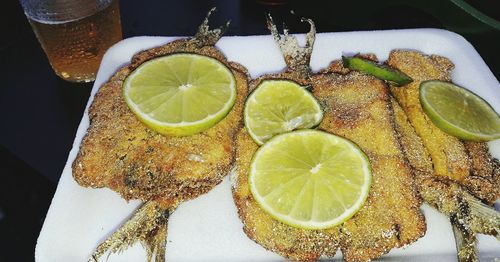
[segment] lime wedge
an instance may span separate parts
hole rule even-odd
[[[371,181],[371,168],[367,157],[353,142],[337,136],[320,131],[312,130],[300,130],[276,136],[263,145],[255,154],[250,167],[249,176],[250,189],[254,198],[263,209],[276,219],[288,225],[306,229],[323,229],[337,225],[347,220],[361,208],[367,198]]]
[[[323,113],[319,104],[315,98],[303,87],[291,81],[281,80],[268,80],[262,82],[250,95],[246,102],[244,114],[245,125],[249,133],[256,143],[260,145],[275,135],[298,129],[310,128],[318,125],[321,121],[323,117]]]
[[[217,60],[209,57],[192,54],[173,54],[145,62],[129,75],[124,83],[124,98],[130,108],[142,122],[152,129],[162,134],[180,136],[186,136],[201,132],[211,127],[221,120],[228,114],[235,102],[236,94],[235,80],[231,71],[223,64]]]
[[[448,82],[434,80],[422,82],[420,86],[420,101],[425,112],[436,126],[445,132],[461,139],[476,141],[487,141],[500,138],[500,117],[487,102],[475,94],[468,90]]]

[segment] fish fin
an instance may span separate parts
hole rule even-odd
[[[493,236],[500,240],[500,212],[499,212],[483,203],[478,199],[471,195],[467,193],[463,194],[462,202],[465,202],[467,206],[466,208],[460,208],[459,212],[467,214],[467,218],[466,222],[470,227],[473,232]]]
[[[314,43],[315,42],[316,28],[314,22],[310,19],[301,18],[301,22],[308,22],[310,25],[310,31],[306,35],[306,43],[304,47],[299,46],[298,42],[295,36],[289,34],[289,31],[285,24],[283,27],[283,31],[284,35],[281,36],[273,19],[271,15],[267,13],[267,26],[271,33],[275,41],[278,45],[284,57],[286,63],[289,69],[291,70],[300,72],[308,76],[312,73],[309,65]]]
[[[452,226],[453,232],[455,237],[455,241],[457,252],[458,262],[478,262],[479,260],[477,256],[477,242],[476,235],[469,229],[464,227],[460,224],[456,223],[456,216],[452,216],[450,219]]]
[[[148,261],[165,262],[166,243],[168,220],[175,207],[164,209],[157,203],[153,201],[148,201],[135,211],[132,217],[121,226],[104,241],[99,245],[91,256],[88,261],[96,262],[104,254],[109,251],[108,257],[114,253],[120,253],[137,242],[139,242],[146,248]]]
[[[225,32],[229,26],[231,20],[229,20],[223,25],[219,27],[211,30],[208,24],[211,14],[217,9],[214,7],[209,10],[206,16],[201,25],[200,25],[196,34],[188,43],[193,44],[199,47],[208,46],[214,46],[216,42],[220,39]]]

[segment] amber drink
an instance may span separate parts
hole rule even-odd
[[[22,2],[27,17],[35,33],[45,52],[52,67],[57,75],[66,80],[74,82],[88,82],[94,80],[102,58],[107,49],[115,43],[122,39],[119,6],[118,0],[65,0],[61,1],[55,0],[27,0]],[[42,9],[41,11],[28,10],[25,2],[37,2],[35,8]]]

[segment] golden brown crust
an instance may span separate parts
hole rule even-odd
[[[420,136],[431,157],[436,174],[442,176],[459,181],[463,180],[470,172],[470,161],[463,143],[458,139],[447,134],[432,124],[432,122],[422,109],[419,98],[419,86],[422,81],[433,79],[444,80],[450,80],[449,73],[453,68],[453,64],[447,58],[436,56],[425,56],[417,52],[405,50],[396,50],[391,52],[387,63],[410,76],[413,80],[413,82],[402,87],[392,87],[391,91],[402,107],[419,136]]]
[[[208,18],[216,8],[212,8],[199,28],[198,33],[192,38],[174,41],[165,45],[140,52],[133,57],[130,64],[121,68],[101,87],[89,109],[90,126],[80,146],[80,150],[72,166],[74,179],[83,186],[100,187],[108,187],[118,192],[126,199],[138,198],[146,202],[129,220],[97,247],[89,260],[97,261],[99,257],[106,253],[110,254],[122,251],[139,241],[145,247],[148,260],[164,261],[168,219],[170,215],[180,202],[193,198],[208,191],[221,181],[224,176],[228,174],[233,163],[235,154],[235,136],[242,123],[243,103],[248,93],[248,74],[241,65],[228,62],[222,53],[213,47],[229,24],[212,30],[208,28]],[[163,136],[149,129],[134,116],[124,101],[122,91],[123,82],[130,73],[143,63],[153,58],[176,53],[192,53],[214,58],[229,68],[235,77],[237,97],[234,106],[227,116],[213,127],[198,134],[186,137]]]
[[[462,141],[445,133],[435,126],[422,110],[419,99],[419,86],[422,81],[435,79],[439,80],[450,81],[450,73],[454,66],[447,58],[434,55],[428,56],[416,51],[404,50],[395,50],[390,53],[387,63],[413,78],[413,82],[405,86],[391,88],[391,92],[395,97],[408,117],[410,123],[415,129],[431,159],[433,167],[432,174],[448,178],[464,186],[475,196],[490,204],[494,203],[500,196],[500,164],[489,155],[486,143]]]
[[[369,197],[363,208],[344,224],[327,230],[304,230],[288,226],[274,219],[259,207],[253,198],[248,185],[248,170],[252,157],[258,147],[243,128],[238,136],[237,157],[236,163],[237,169],[232,179],[233,185],[233,196],[241,219],[244,225],[244,231],[248,237],[265,248],[292,260],[313,261],[323,255],[333,257],[340,247],[347,261],[366,261],[377,258],[395,247],[400,247],[414,242],[424,234],[426,227],[424,218],[419,209],[421,201],[417,194],[412,173],[403,154],[393,126],[394,122],[387,88],[381,81],[369,76],[353,72],[346,75],[326,73],[304,78],[303,74],[286,71],[280,74],[266,75],[254,80],[250,84],[252,91],[263,81],[271,79],[285,79],[294,81],[304,86],[310,86],[325,111],[325,116],[320,128],[324,130],[347,138],[354,141],[368,154],[374,170],[374,178]],[[345,72],[336,62],[329,72]]]
[[[237,149],[236,170],[234,176],[231,177],[233,197],[238,211],[239,216],[244,225],[243,229],[249,238],[265,248],[291,260],[302,261],[317,261],[322,254],[333,256],[338,248],[339,233],[338,228],[334,228],[326,230],[308,230],[295,228],[284,224],[273,218],[258,206],[251,193],[248,182],[248,171],[251,160],[258,147],[258,146],[243,128],[238,135],[237,140]]]
[[[420,138],[415,131],[403,110],[397,102],[393,102],[396,116],[396,130],[401,134],[400,139],[410,164],[415,170],[418,191],[426,203],[434,207],[444,214],[448,216],[453,227],[459,260],[462,261],[470,261],[477,257],[476,242],[476,234],[484,234],[493,236],[498,238],[500,234],[500,216],[498,212],[482,203],[481,201],[470,194],[470,190],[460,185],[455,181],[443,176],[439,176],[435,175],[429,155]],[[484,143],[478,143],[473,146],[479,146]]]
[[[388,90],[383,82],[370,76],[355,72],[351,72],[344,75],[329,74],[314,76],[314,94],[325,107],[325,116],[319,128],[344,137],[358,144],[371,160],[373,178],[369,196],[362,209],[342,225],[341,248],[344,258],[348,261],[366,261],[375,259],[388,252],[393,248],[405,246],[414,242],[425,234],[426,226],[424,218],[420,210],[421,200],[416,190],[412,171],[403,153],[396,133],[394,129],[394,119]]]
[[[245,68],[235,63],[229,63],[220,51],[212,46],[197,47],[188,39],[174,41],[165,45],[140,52],[133,57],[130,64],[120,69],[99,89],[89,109],[90,126],[80,146],[80,150],[73,164],[73,176],[80,185],[90,187],[108,187],[119,193],[126,199],[137,199],[148,200],[160,196],[168,198],[191,198],[203,193],[220,182],[232,167],[235,149],[234,138],[241,125],[243,103],[247,94],[248,77]],[[141,64],[156,57],[182,52],[199,54],[215,58],[227,66],[235,76],[237,88],[237,101],[228,116],[213,127],[199,134],[186,137],[163,136],[149,129],[136,118],[124,101],[122,93],[122,84],[126,77]]]
[[[468,177],[466,177],[462,184],[466,187],[471,194],[491,205],[498,199],[500,198],[500,165],[499,161],[491,156],[488,150],[488,144],[483,142],[479,142],[465,141],[464,144],[466,149],[471,158],[472,172]]]
[[[233,198],[237,207],[239,216],[244,225],[243,230],[248,237],[265,248],[291,260],[302,261],[317,261],[322,254],[330,256],[334,256],[339,246],[338,243],[340,233],[337,228],[325,230],[307,230],[291,227],[278,221],[263,211],[253,198],[248,185],[248,169],[252,158],[258,147],[258,146],[243,127],[237,137],[236,169],[232,181],[232,186]],[[251,81],[249,85],[251,91],[255,90],[263,81],[270,80],[283,80],[294,81],[303,86],[310,86],[310,81],[306,77],[306,80],[301,72],[288,70],[278,74],[267,74]]]

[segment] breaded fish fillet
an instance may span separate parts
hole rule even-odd
[[[361,210],[343,224],[326,230],[310,230],[300,229],[286,225],[274,219],[258,206],[249,189],[248,180],[248,171],[252,158],[258,147],[244,129],[238,134],[236,170],[232,178],[233,186],[233,196],[241,219],[244,225],[244,232],[253,240],[265,248],[292,260],[313,261],[319,259],[323,255],[332,257],[340,247],[346,261],[368,261],[388,252],[395,247],[399,247],[412,243],[424,234],[426,228],[424,218],[419,209],[421,202],[416,191],[411,170],[404,156],[395,131],[393,115],[391,109],[389,91],[383,82],[372,77],[354,72],[345,75],[329,72],[312,75],[308,66],[310,53],[314,39],[314,26],[311,21],[311,30],[308,34],[306,48],[299,48],[293,38],[285,33],[285,38],[280,38],[274,25],[270,22],[270,29],[280,46],[289,69],[281,74],[267,75],[251,82],[250,87],[255,88],[262,80],[273,79],[284,79],[296,82],[301,85],[311,87],[314,95],[323,107],[324,119],[319,128],[325,131],[345,137],[355,142],[369,157],[373,171],[373,181],[368,198]],[[347,73],[345,69],[339,69],[339,63],[333,63],[332,71]]]
[[[414,169],[417,188],[424,201],[437,209],[449,217],[453,227],[458,253],[459,261],[478,261],[476,246],[476,233],[491,235],[500,239],[500,213],[486,206],[479,200],[470,194],[467,189],[460,185],[455,181],[447,177],[439,176],[434,175],[434,170],[430,156],[421,139],[416,133],[407,116],[397,102],[393,98],[392,103],[396,120],[395,125],[397,131],[400,135],[400,140],[409,163]]]
[[[500,164],[489,155],[486,143],[476,142],[466,142],[447,134],[436,127],[422,109],[419,98],[419,86],[422,81],[436,79],[450,81],[450,72],[454,66],[448,59],[434,55],[428,56],[415,51],[403,50],[396,50],[391,52],[389,58],[386,63],[410,76],[414,81],[407,85],[399,87],[391,87],[391,92],[398,101],[425,147],[431,159],[435,175],[446,177],[464,186],[475,196],[490,204],[500,197]]]
[[[394,129],[394,118],[390,102],[390,97],[388,89],[384,82],[370,76],[355,72],[351,72],[345,75],[329,74],[319,74],[312,77],[314,95],[324,107],[325,112],[323,121],[318,128],[346,138],[356,143],[367,155],[372,166],[373,181],[367,201],[362,209],[342,225],[341,229],[342,233],[341,248],[344,258],[349,261],[368,261],[388,252],[393,248],[403,246],[413,242],[424,235],[426,228],[425,221],[420,209],[421,201],[416,190],[412,171],[402,151],[397,134]]]
[[[199,46],[190,39],[183,39],[141,52],[133,57],[130,64],[120,69],[99,89],[89,109],[90,126],[80,146],[80,150],[73,164],[73,176],[80,185],[93,188],[108,187],[121,194],[123,198],[149,200],[157,196],[168,197],[176,197],[181,195],[185,198],[191,198],[203,193],[220,182],[231,169],[234,157],[235,145],[234,146],[235,135],[241,124],[243,103],[247,94],[247,85],[248,77],[245,69],[240,65],[227,61],[223,54],[212,45]],[[237,89],[237,99],[231,112],[221,121],[211,128],[201,133],[184,137],[167,136],[156,133],[138,120],[124,101],[122,86],[125,79],[131,72],[143,63],[154,58],[180,52],[190,53],[213,57],[228,67],[235,77]]]
[[[237,150],[236,169],[231,178],[232,186],[233,198],[237,207],[239,216],[244,225],[243,230],[248,237],[260,245],[269,250],[289,259],[299,261],[316,261],[323,254],[330,257],[334,256],[339,247],[340,233],[339,228],[335,227],[327,230],[311,230],[295,228],[282,223],[272,217],[259,206],[251,194],[248,179],[248,174],[251,161],[254,154],[257,150],[258,146],[252,139],[245,129],[242,129],[237,138]]]
[[[139,199],[146,202],[136,211],[134,215],[97,247],[89,260],[94,262],[106,252],[115,253],[123,250],[140,241],[147,250],[148,261],[164,261],[167,231],[168,218],[180,202],[196,197],[208,191],[221,182],[233,167],[236,135],[242,124],[243,105],[247,95],[248,83],[247,70],[240,65],[229,61],[214,45],[219,40],[228,24],[218,29],[209,30],[208,20],[213,8],[200,27],[198,33],[192,38],[173,41],[162,46],[142,51],[133,57],[130,64],[121,68],[99,89],[89,109],[90,126],[80,146],[80,150],[72,165],[74,178],[80,185],[94,188],[107,187],[117,192],[125,199]],[[123,83],[129,74],[145,62],[155,58],[176,53],[189,53],[212,57],[225,65],[234,75],[237,91],[235,104],[227,116],[211,128],[198,134],[182,137],[162,135],[150,129],[137,118],[128,107],[123,96]]]
[[[433,79],[450,80],[449,72],[454,67],[448,59],[436,56],[427,56],[414,51],[407,51],[397,50],[390,53],[388,63],[412,77],[416,82],[402,87],[392,87],[391,90],[400,103],[393,99],[392,103],[396,119],[396,129],[400,136],[400,140],[410,164],[414,169],[417,188],[424,201],[450,217],[456,240],[459,261],[478,261],[476,246],[476,234],[480,233],[494,236],[500,239],[500,213],[484,205],[478,199],[490,204],[499,198],[500,182],[500,163],[488,153],[488,147],[486,143],[477,142],[461,141],[442,132],[432,124],[420,107],[418,86],[421,81]],[[462,163],[468,172],[461,175],[461,179],[452,173],[455,169],[444,170],[450,175],[443,174],[443,165],[455,166],[459,158],[468,160]],[[449,148],[463,149],[452,154]]]
[[[395,131],[388,90],[383,82],[372,77],[354,72],[344,75],[331,73],[312,76],[313,93],[323,106],[324,112],[324,119],[319,128],[325,131],[342,136],[357,143],[369,158],[373,169],[373,180],[369,196],[363,208],[341,226],[325,230],[305,230],[292,227],[277,221],[260,208],[251,195],[248,184],[248,171],[252,157],[258,147],[244,129],[237,137],[237,169],[233,181],[233,195],[247,235],[262,246],[285,257],[296,260],[316,260],[322,255],[333,256],[338,246],[347,261],[366,261],[374,259],[396,247],[400,247],[414,242],[424,234],[426,228],[424,218],[419,209],[421,202],[415,189],[412,172],[400,147],[397,135]]]

